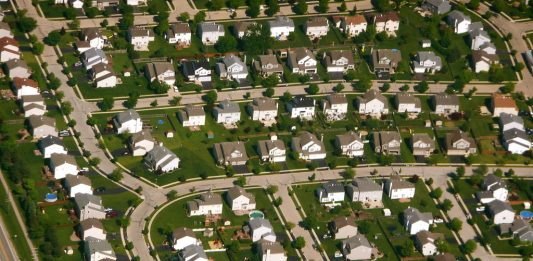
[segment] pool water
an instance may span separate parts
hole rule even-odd
[[[58,200],[56,199],[58,199],[56,194],[51,193],[47,193],[45,197],[45,201],[50,202],[54,202]]]
[[[264,218],[264,213],[258,210],[255,210],[249,213],[249,215],[250,219],[263,218]]]
[[[532,219],[533,217],[533,212],[526,210],[524,210],[520,212],[520,216],[524,219]]]

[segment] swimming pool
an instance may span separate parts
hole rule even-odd
[[[258,210],[254,210],[249,213],[249,215],[250,219],[263,218],[264,218],[264,213]]]
[[[48,202],[54,202],[58,200],[56,199],[58,199],[56,194],[52,193],[47,193],[45,196],[45,201]]]
[[[520,212],[520,217],[521,215],[522,219],[532,219],[533,217],[533,212],[532,212],[528,210],[524,210]]]

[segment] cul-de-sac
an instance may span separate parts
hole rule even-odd
[[[0,260],[13,261],[299,261],[371,260],[394,261],[455,261],[530,260],[533,256],[533,140],[533,1],[517,0],[0,0]]]

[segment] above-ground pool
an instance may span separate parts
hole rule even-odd
[[[520,215],[522,219],[532,219],[533,217],[533,212],[528,210],[524,210],[520,212]]]
[[[58,200],[56,199],[58,199],[56,194],[52,193],[47,193],[45,197],[45,201],[48,202],[54,202]]]
[[[249,215],[250,219],[263,218],[264,218],[264,213],[258,210],[254,210],[249,213]]]

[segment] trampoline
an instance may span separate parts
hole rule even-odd
[[[528,220],[533,218],[533,212],[528,210],[524,210],[520,212],[520,215],[522,219],[526,219]]]

